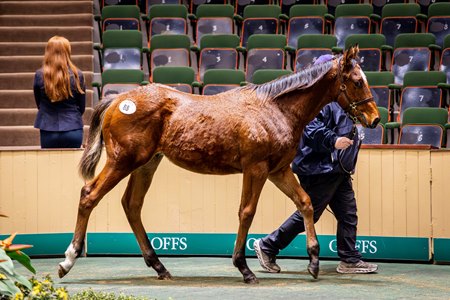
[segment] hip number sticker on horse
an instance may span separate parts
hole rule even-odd
[[[122,113],[127,114],[131,114],[135,113],[136,109],[136,106],[134,102],[130,100],[126,99],[127,100],[123,100],[119,105],[119,109]]]

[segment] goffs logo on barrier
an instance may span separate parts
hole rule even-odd
[[[355,248],[362,254],[370,253],[371,254],[375,254],[378,250],[377,245],[375,240],[357,240],[356,243]],[[336,239],[334,239],[329,242],[329,250],[335,253],[337,253],[337,243]]]

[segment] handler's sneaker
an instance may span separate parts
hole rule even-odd
[[[260,265],[267,271],[271,273],[278,273],[282,270],[281,269],[276,263],[276,258],[275,256],[271,256],[262,251],[260,247],[260,239],[256,239],[253,245],[255,252],[259,261]]]
[[[378,267],[376,264],[368,263],[361,260],[357,261],[359,262],[353,263],[348,263],[341,261],[337,267],[337,269],[336,269],[338,273],[349,274],[355,274],[372,273],[377,271]]]

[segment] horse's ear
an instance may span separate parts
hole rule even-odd
[[[359,47],[357,43],[356,45],[351,47],[347,50],[344,52],[343,63],[343,71],[344,73],[348,73],[353,67],[353,60],[357,59],[359,51]]]

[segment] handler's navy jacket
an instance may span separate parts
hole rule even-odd
[[[310,175],[328,173],[344,173],[353,172],[355,167],[360,145],[360,142],[357,131],[352,121],[347,115],[337,102],[332,102],[323,108],[316,118],[306,126],[295,157],[292,164],[293,171],[299,175]],[[338,150],[334,147],[337,137],[347,136],[355,142],[345,150]]]
[[[34,91],[35,101],[38,108],[38,113],[35,122],[34,127],[47,131],[69,131],[83,128],[82,116],[85,110],[85,94],[81,94],[76,90],[74,77],[72,73],[70,78],[73,97],[61,101],[53,102],[49,99],[45,92],[43,74],[43,70],[39,69],[35,74],[34,83]],[[85,88],[84,78],[82,72],[78,69],[78,73],[80,80],[80,85],[84,92]]]

